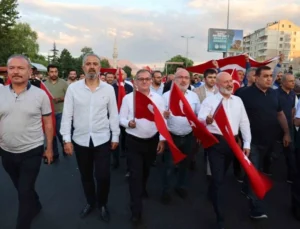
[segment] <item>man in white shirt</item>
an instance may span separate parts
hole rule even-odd
[[[124,97],[120,111],[120,124],[126,128],[127,137],[126,135],[127,155],[128,165],[130,174],[129,179],[129,187],[131,199],[131,209],[132,213],[131,222],[136,225],[140,223],[142,212],[142,197],[148,197],[146,186],[150,171],[151,165],[155,159],[157,154],[163,152],[165,143],[165,139],[159,135],[158,131],[154,122],[149,121],[146,119],[135,119],[134,114],[134,97],[133,93],[129,93]],[[136,84],[137,90],[150,98],[155,104],[159,110],[163,113],[165,107],[163,98],[159,95],[150,91],[151,79],[151,75],[148,70],[142,69],[137,72],[136,77]]]
[[[164,116],[167,120],[168,129],[170,132],[174,142],[177,147],[184,154],[188,156],[178,164],[177,182],[175,190],[178,195],[182,198],[185,199],[187,195],[186,187],[187,183],[188,168],[190,164],[192,155],[192,149],[194,137],[193,135],[192,128],[189,123],[186,117],[175,116],[169,111],[170,95],[170,90],[169,92],[164,93],[163,97],[165,101],[166,108],[164,114]],[[175,75],[174,83],[178,86],[188,101],[193,111],[197,114],[200,108],[200,102],[197,94],[188,89],[190,82],[190,76],[189,72],[184,69],[178,69]],[[164,166],[163,181],[163,192],[161,198],[162,203],[167,204],[171,201],[170,193],[171,189],[170,184],[173,172],[174,166],[171,153],[169,148],[166,149],[163,155]]]
[[[241,131],[244,144],[244,153],[248,156],[250,152],[251,134],[249,120],[242,101],[239,97],[232,95],[233,85],[233,81],[231,75],[225,72],[222,72],[217,75],[217,85],[219,89],[219,93],[205,99],[201,105],[201,108],[198,116],[199,120],[205,124],[207,128],[220,142],[212,146],[207,149],[208,157],[211,169],[212,177],[209,189],[209,194],[217,217],[218,229],[224,229],[224,220],[220,204],[220,189],[224,179],[225,174],[234,157],[232,150],[230,149],[219,128],[213,119],[213,115],[221,101],[222,102],[233,133],[237,137],[239,130]]]
[[[73,138],[76,158],[81,176],[82,183],[87,203],[80,215],[83,218],[91,212],[97,203],[101,213],[100,216],[103,221],[107,222],[111,219],[106,205],[107,203],[110,185],[110,150],[115,149],[118,145],[120,131],[117,105],[113,87],[106,83],[101,81],[98,76],[101,68],[100,59],[96,54],[86,54],[83,60],[83,70],[85,74],[85,80],[78,81],[70,85],[66,93],[63,114],[60,131],[63,137],[65,151],[68,155],[72,155],[73,149],[73,145],[71,141],[71,124],[73,120],[74,129]],[[97,188],[95,190],[94,176],[95,173]]]

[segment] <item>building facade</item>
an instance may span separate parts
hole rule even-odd
[[[268,23],[266,27],[259,29],[243,38],[244,52],[247,52],[252,57],[258,61],[263,61],[278,55],[282,52],[285,56],[285,61],[283,65],[283,70],[287,70],[291,65],[296,72],[300,72],[300,26],[295,25],[293,22],[286,20],[280,20],[272,23]]]

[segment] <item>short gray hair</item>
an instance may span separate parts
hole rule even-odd
[[[15,58],[21,59],[25,60],[28,64],[28,67],[31,68],[31,63],[29,58],[24,55],[20,54],[14,54],[10,56],[7,61],[7,66],[8,66],[10,61]]]
[[[99,64],[101,61],[100,57],[96,54],[92,53],[88,53],[84,55],[82,63],[82,65],[83,67],[88,57],[92,56],[97,58],[99,60]]]
[[[256,72],[257,68],[253,67],[252,67],[248,69],[247,72],[246,76],[248,77],[251,71],[252,73],[253,71]]]
[[[282,76],[281,81],[286,81],[288,76],[295,76],[291,73],[286,73]]]
[[[144,69],[141,69],[137,71],[139,72],[136,73],[136,80],[138,78],[140,74],[147,72],[151,78],[151,74],[148,70]]]

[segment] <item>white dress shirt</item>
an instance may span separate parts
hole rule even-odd
[[[206,125],[208,130],[214,134],[222,135],[221,131],[215,121],[211,124],[207,125],[206,123],[206,119],[208,115],[213,116],[214,112],[223,98],[223,106],[234,135],[238,135],[240,128],[244,143],[244,148],[250,149],[251,137],[250,125],[248,117],[243,103],[241,99],[237,96],[231,95],[229,99],[225,99],[220,93],[216,93],[218,94],[206,98],[201,105],[201,108],[198,117],[199,120]]]
[[[146,119],[136,119],[135,117],[136,126],[135,128],[131,128],[128,126],[129,122],[133,120],[134,113],[133,110],[134,109],[133,104],[133,93],[129,93],[123,98],[122,105],[120,111],[120,125],[126,128],[126,133],[127,133],[136,137],[145,139],[153,137],[158,131],[156,127],[155,122],[150,121]],[[149,96],[148,96],[161,112],[162,114],[164,111],[165,105],[162,97],[156,93],[150,91]],[[160,135],[160,140],[165,140],[163,136]]]
[[[112,142],[118,142],[120,133],[118,111],[116,101],[114,88],[110,85],[101,81],[99,85],[93,93],[86,85],[84,79],[72,84],[68,87],[65,98],[60,132],[63,136],[63,140],[67,142],[71,142],[71,127],[72,119],[74,128],[73,139],[78,145],[88,147],[91,137],[94,145],[97,146],[105,143],[110,140],[111,132],[112,134]]]
[[[212,90],[210,90],[204,85],[203,85],[205,89],[206,94],[206,98],[211,96],[215,95],[215,91],[216,89],[214,86]]]
[[[170,115],[167,121],[168,128],[171,133],[175,135],[178,135],[183,136],[188,134],[192,132],[192,128],[189,123],[186,117],[178,116],[174,116],[170,109]],[[197,115],[200,109],[200,101],[198,96],[195,92],[188,90],[187,90],[185,94],[185,98],[186,98],[195,114],[196,115]],[[163,96],[166,105],[165,110],[169,110],[170,95],[170,91],[164,93]]]

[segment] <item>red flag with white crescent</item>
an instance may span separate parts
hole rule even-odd
[[[272,182],[264,175],[257,170],[248,158],[242,151],[238,145],[235,139],[230,125],[221,100],[219,105],[214,114],[214,119],[222,133],[222,134],[235,156],[238,160],[243,168],[248,177],[253,190],[256,195],[259,199],[263,199],[266,194],[272,187]]]
[[[215,136],[212,135],[207,129],[198,119],[191,107],[189,103],[179,88],[174,82],[170,91],[170,104],[169,106],[171,111],[174,116],[181,116],[186,117],[192,128],[194,134],[196,138],[200,140],[204,148],[207,148],[217,143],[218,143],[218,141]]]
[[[125,86],[123,79],[122,72],[121,68],[119,68],[118,86],[118,104],[117,102],[118,108],[119,113],[120,111],[120,110],[122,103],[123,99],[125,96],[126,95]]]
[[[171,151],[174,163],[178,163],[186,157],[175,145],[166,125],[165,119],[159,110],[150,98],[138,91],[136,91],[135,94],[135,118],[140,119],[146,119],[150,121],[155,122],[155,124],[159,133],[165,138],[168,143],[169,147]]]

